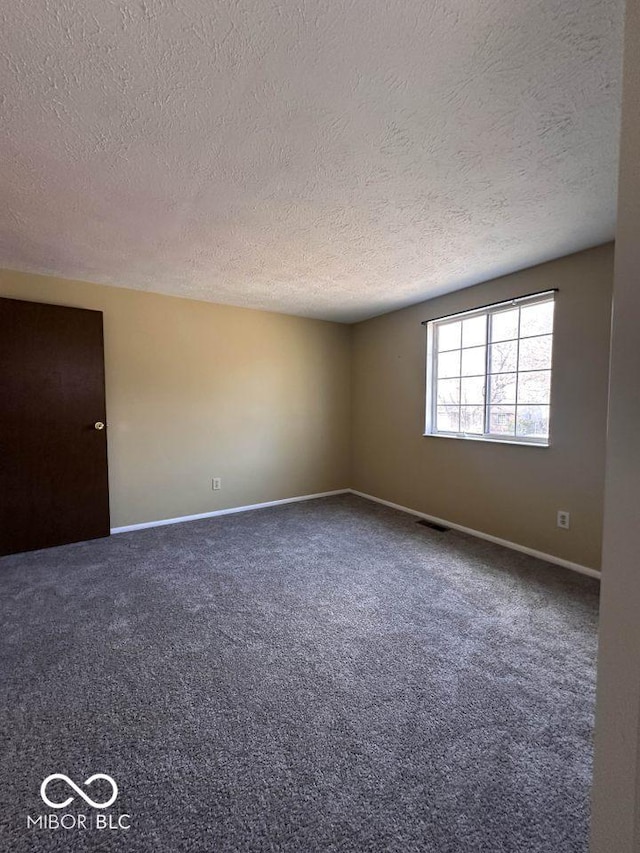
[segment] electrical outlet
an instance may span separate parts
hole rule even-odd
[[[565,529],[569,530],[570,526],[570,513],[567,511],[559,510],[557,513],[557,524],[558,528]]]
[[[222,487],[221,483],[221,479],[220,477],[216,477],[212,479],[212,490],[220,490]]]

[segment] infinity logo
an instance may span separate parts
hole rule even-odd
[[[103,779],[109,782],[112,787],[112,795],[105,803],[97,803],[84,793],[67,775],[56,773],[47,777],[41,784],[40,793],[42,799],[49,807],[57,809],[65,808],[74,800],[74,796],[71,796],[62,803],[56,803],[49,799],[46,793],[46,789],[50,782],[54,780],[62,780],[71,788],[90,806],[97,809],[105,809],[112,805],[115,801],[118,795],[118,788],[116,783],[113,778],[105,774],[98,773],[91,776],[84,781],[85,786],[90,785],[98,779]]]

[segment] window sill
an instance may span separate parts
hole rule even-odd
[[[525,447],[540,448],[547,449],[551,446],[549,442],[529,442],[506,438],[491,438],[486,436],[466,435],[450,435],[442,433],[424,433],[423,437],[433,438],[448,439],[477,442],[492,444],[505,444]]]

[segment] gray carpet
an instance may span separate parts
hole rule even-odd
[[[438,533],[417,525],[413,518],[348,495],[139,532],[0,560],[2,611],[1,849],[8,851],[90,850],[243,852],[264,851],[396,851],[400,853],[564,853],[586,851],[596,648],[597,582],[455,532]],[[130,830],[26,829],[26,816],[52,812],[39,798],[40,782],[51,773],[64,773],[78,784],[96,772],[111,774],[121,793],[109,812],[131,814]],[[59,780],[46,789],[56,803],[75,793]],[[104,802],[111,790],[103,780],[83,789]],[[95,813],[78,795],[67,812]]]

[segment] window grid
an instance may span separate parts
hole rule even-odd
[[[521,340],[528,340],[539,337],[548,337],[552,333],[540,333],[533,335],[524,335],[519,338],[502,339],[498,341],[492,341],[493,344],[499,344],[512,343]],[[440,355],[447,353],[459,351],[461,349],[471,349],[482,345],[474,345],[467,347],[456,347],[445,350],[439,350]]]
[[[549,338],[552,348],[553,338],[553,314],[551,318],[550,330],[522,336],[522,309],[531,305],[554,304],[554,299],[545,294],[542,298],[529,300],[523,305],[517,305],[517,336],[494,341],[493,319],[502,313],[514,311],[516,304],[507,308],[487,309],[484,313],[485,324],[484,343],[465,346],[465,333],[464,320],[483,313],[464,315],[459,319],[434,323],[429,371],[430,387],[430,399],[428,433],[542,444],[548,443],[550,403],[551,353],[548,367],[521,368],[521,341],[526,340]],[[549,374],[549,391],[542,393],[537,402],[522,402],[522,374],[537,374]],[[515,370],[496,370],[492,360],[495,344],[503,346],[515,342]],[[521,420],[526,409],[537,409],[539,414],[546,410],[546,434],[527,434]],[[484,361],[485,372],[463,374],[463,352],[473,349],[479,349],[485,346]],[[514,376],[514,400],[493,402],[495,381],[498,376]],[[463,379],[483,379],[482,402],[463,402]],[[459,346],[440,350],[440,334],[443,326],[460,322]],[[458,375],[441,376],[439,368],[440,356],[458,352]],[[456,380],[457,389],[456,403],[441,402],[439,395],[439,382]],[[500,413],[501,406],[507,415],[512,414],[513,421],[507,431],[497,431],[493,418]],[[469,416],[470,409],[478,409],[482,406],[482,431],[471,431],[474,425]],[[457,430],[440,428],[440,412],[450,417],[456,411],[455,420],[447,426],[457,426]]]
[[[484,434],[490,434],[490,417],[491,395],[491,346],[490,341],[491,321],[491,315],[487,311],[486,320],[485,336],[486,342],[485,373],[484,404],[484,418],[483,422],[484,430]]]
[[[522,311],[519,306],[518,313],[518,337],[516,347],[516,368],[518,372],[516,374],[515,402],[514,417],[514,432],[517,436],[519,427],[518,412],[518,394],[519,378],[520,356],[520,339],[522,315]]]

